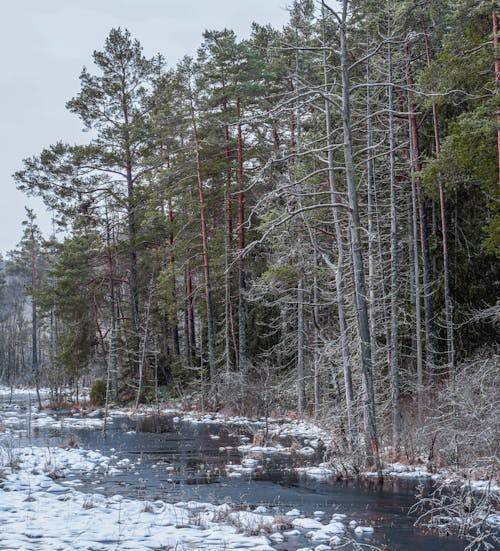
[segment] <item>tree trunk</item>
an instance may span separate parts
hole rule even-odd
[[[371,88],[367,86],[366,110],[367,128],[367,154],[368,156],[366,165],[367,175],[367,205],[368,237],[368,278],[370,327],[371,331],[373,352],[374,360],[377,356],[376,341],[376,315],[375,308],[376,304],[375,293],[375,253],[374,248],[375,244],[374,211],[375,207],[374,200],[374,189],[375,179],[374,160],[372,156],[373,142],[372,120],[371,97]],[[368,85],[371,79],[370,60],[367,60],[366,67],[366,79]]]
[[[304,319],[304,283],[303,278],[300,278],[298,283],[297,294],[297,406],[299,415],[302,416],[304,412],[305,400],[305,384],[304,361],[304,338],[305,334]]]
[[[453,305],[451,300],[450,285],[448,244],[445,197],[444,192],[444,186],[441,178],[439,181],[439,194],[442,238],[443,264],[444,293],[447,340],[448,366],[454,377],[455,369],[455,357],[454,338],[453,315]],[[432,106],[435,149],[436,155],[439,156],[441,151],[437,106],[434,102]],[[427,65],[430,66],[431,62],[427,33],[424,28],[424,37],[427,59]],[[500,133],[499,135],[499,148],[500,146]],[[500,132],[500,126],[498,131]]]
[[[496,95],[500,95],[500,61],[499,38],[499,29],[498,16],[495,7],[492,11],[493,35],[494,51],[495,63],[494,61],[495,75],[495,81],[496,87],[495,89]],[[499,179],[498,180],[500,186],[500,110],[497,113],[497,138],[498,160]]]
[[[194,110],[192,99],[190,99],[190,107],[194,141],[195,143],[196,167],[199,197],[201,230],[204,272],[207,319],[207,332],[209,363],[209,368],[212,399],[217,403],[217,375],[215,359],[215,338],[214,321],[212,301],[212,295],[210,275],[210,268],[208,246],[208,239],[206,221],[205,204],[200,152],[198,134]]]
[[[224,196],[225,200],[225,231],[224,266],[225,288],[225,304],[224,329],[226,378],[233,367],[233,353],[234,355],[234,361],[238,367],[238,353],[236,345],[236,338],[234,329],[232,300],[231,277],[231,264],[230,259],[232,252],[232,216],[231,193],[231,153],[229,128],[227,123],[224,128],[226,169],[225,172],[226,179]],[[227,106],[227,101],[223,100],[223,106],[224,114],[227,116],[228,111]],[[223,92],[225,96],[225,83],[223,79],[222,84]]]
[[[139,301],[138,286],[137,263],[136,233],[135,210],[136,207],[135,202],[134,181],[132,173],[132,155],[130,147],[130,138],[128,129],[129,121],[129,114],[124,91],[122,101],[122,107],[125,125],[125,142],[124,147],[127,193],[127,214],[129,257],[129,284],[130,292],[131,324],[133,333],[134,347],[134,353],[139,353]],[[124,83],[122,88],[126,89]]]
[[[391,223],[390,235],[391,251],[391,333],[390,350],[391,396],[393,439],[393,448],[396,454],[399,455],[401,446],[401,418],[399,372],[398,312],[398,262],[397,251],[398,247],[397,224],[397,208],[395,161],[395,147],[394,108],[393,87],[392,46],[389,41],[388,48],[388,80],[389,138],[390,203]],[[391,28],[390,13],[388,13],[388,37],[391,38]]]
[[[196,350],[196,336],[194,312],[193,301],[193,295],[192,274],[189,265],[186,270],[186,321],[187,337],[186,337],[188,349],[188,355],[189,365],[193,367],[194,361],[194,357]]]
[[[233,365],[232,358],[231,335],[232,319],[231,296],[231,274],[230,263],[231,243],[232,243],[230,226],[231,224],[231,213],[230,200],[229,183],[225,192],[226,215],[224,253],[224,280],[225,297],[224,306],[225,310],[224,321],[225,364],[226,374],[226,378],[228,378]]]
[[[147,345],[149,336],[149,332],[150,310],[152,302],[154,290],[154,279],[152,275],[151,279],[145,315],[145,322],[142,348],[140,352],[139,365],[139,381],[135,405],[136,409],[137,408],[142,397],[144,382],[144,372],[147,349]]]
[[[312,313],[313,317],[314,336],[313,351],[313,374],[314,378],[313,382],[314,398],[314,414],[315,418],[318,418],[320,405],[320,360],[319,355],[320,339],[319,300],[318,277],[318,258],[315,252],[314,259],[313,297]]]
[[[415,111],[410,98],[408,103],[411,131],[412,152],[415,176],[416,191],[420,223],[420,241],[423,263],[423,280],[424,302],[425,321],[427,345],[426,364],[427,375],[432,382],[435,377],[435,337],[433,313],[431,281],[431,268],[427,229],[427,218],[424,194],[422,188],[420,174],[421,168],[417,121]],[[411,67],[411,62],[408,45],[405,41],[404,48],[404,55],[407,61],[407,83],[410,88],[414,85],[413,81]]]
[[[107,207],[106,208],[106,243],[108,270],[108,285],[110,305],[111,324],[109,342],[109,379],[111,389],[106,389],[112,391],[114,399],[118,399],[119,388],[118,375],[117,336],[117,319],[114,276],[114,265],[112,253],[111,224],[109,219]]]
[[[38,356],[38,342],[37,319],[37,306],[35,293],[37,284],[36,255],[36,245],[33,225],[31,228],[31,297],[32,331],[32,371],[34,379],[38,404],[40,409],[42,408],[41,399],[39,390],[40,384],[40,378]]]
[[[174,236],[172,228],[169,233],[169,240],[170,252],[169,261],[171,268],[171,283],[172,289],[171,293],[173,305],[172,333],[173,347],[174,353],[176,356],[180,356],[180,348],[179,329],[178,324],[176,302],[177,304],[176,279],[175,267],[174,244]],[[171,198],[168,198],[168,218],[171,228],[174,220]]]
[[[342,15],[339,27],[340,33],[342,96],[342,102],[341,115],[343,124],[345,173],[350,211],[350,219],[354,277],[355,298],[357,313],[361,353],[361,365],[367,393],[367,405],[369,438],[373,457],[369,459],[374,462],[379,479],[383,481],[382,467],[380,458],[376,416],[371,353],[371,340],[368,313],[361,238],[360,233],[361,224],[360,220],[353,159],[353,146],[350,107],[350,83],[348,70],[349,66],[347,38],[347,28],[348,0],[342,0]]]
[[[335,278],[341,349],[345,391],[348,443],[351,450],[355,449],[356,441],[356,430],[353,411],[353,389],[349,347],[347,337],[347,323],[345,315],[344,280],[344,251],[343,234],[340,222],[340,215],[338,206],[333,206],[332,211],[337,244],[337,264],[335,272]],[[323,63],[326,125],[328,168],[328,179],[331,201],[332,205],[337,205],[339,201],[336,184],[334,153],[333,149],[334,145],[332,137],[333,131],[330,108],[330,103],[328,99],[328,79],[326,45],[326,41],[323,28],[323,38],[324,46]]]
[[[239,337],[238,344],[239,368],[243,375],[243,383],[244,385],[248,374],[247,343],[246,325],[247,321],[246,305],[245,290],[246,292],[245,270],[243,252],[245,245],[245,230],[244,226],[245,220],[245,196],[243,184],[243,145],[241,119],[241,108],[240,97],[237,97],[236,105],[238,121],[237,132],[238,167],[237,171],[238,189],[238,298],[239,302],[238,319],[238,333]]]
[[[423,391],[423,357],[422,334],[421,329],[422,325],[421,302],[420,271],[419,249],[418,246],[419,239],[418,216],[418,205],[416,187],[416,178],[412,174],[411,185],[412,211],[412,237],[413,267],[414,293],[415,319],[416,355],[417,365],[417,404],[419,421],[421,420]],[[413,162],[412,148],[410,144],[410,162]]]

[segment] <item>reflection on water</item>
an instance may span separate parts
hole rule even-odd
[[[119,494],[132,498],[161,499],[172,502],[193,500],[217,502],[230,502],[251,506],[264,505],[282,513],[294,507],[309,515],[320,509],[327,514],[343,513],[363,524],[372,524],[376,529],[374,537],[365,541],[386,550],[409,551],[457,551],[465,549],[466,543],[453,537],[441,537],[413,528],[414,519],[406,515],[414,500],[416,482],[404,479],[388,480],[382,486],[373,480],[343,481],[331,480],[324,482],[311,481],[298,476],[295,467],[316,463],[321,459],[313,456],[305,458],[296,454],[251,455],[259,460],[256,470],[236,478],[227,477],[226,465],[239,465],[243,457],[237,450],[244,436],[249,436],[243,427],[176,422],[170,417],[142,418],[135,419],[115,418],[104,436],[100,430],[82,429],[34,429],[32,443],[57,445],[61,440],[73,435],[84,448],[95,449],[107,455],[117,455],[119,460],[130,460],[131,468],[113,476],[81,477],[83,484],[79,489],[91,492],[98,491],[107,495]],[[275,547],[283,551],[306,546],[304,537]]]

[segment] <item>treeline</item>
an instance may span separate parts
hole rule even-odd
[[[356,465],[366,460],[380,470],[382,448],[415,459],[425,445],[430,454],[439,448],[448,461],[467,462],[470,454],[493,454],[498,419],[494,412],[495,348],[498,337],[499,170],[500,132],[498,22],[494,2],[478,0],[374,1],[332,3],[295,0],[288,25],[280,30],[254,23],[249,39],[239,40],[232,30],[206,31],[195,59],[185,58],[169,69],[160,55],[148,60],[127,30],[112,29],[102,50],[94,52],[94,68],[81,71],[80,90],[66,107],[82,120],[89,137],[84,146],[59,142],[27,160],[14,177],[19,189],[42,197],[54,216],[54,235],[43,239],[29,210],[23,239],[3,264],[0,349],[3,380],[45,383],[57,390],[84,377],[106,379],[109,396],[145,401],[161,395],[195,395],[207,404],[253,415],[294,410],[328,419],[338,435],[338,453],[351,453]],[[484,434],[473,444],[466,432],[473,430],[471,404],[483,408]]]

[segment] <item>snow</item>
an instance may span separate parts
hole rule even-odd
[[[49,550],[47,549],[98,550],[125,549],[143,550],[164,549],[167,545],[178,550],[200,548],[251,549],[265,551],[272,550],[266,537],[258,535],[246,535],[239,530],[255,531],[274,523],[274,516],[250,512],[234,512],[227,514],[228,506],[194,502],[171,504],[160,501],[150,502],[123,498],[120,494],[108,498],[99,494],[84,494],[65,484],[65,477],[70,474],[87,473],[98,470],[104,464],[108,465],[111,459],[95,451],[31,446],[8,451],[3,445],[0,449],[0,461],[2,465],[15,464],[14,469],[4,467],[4,478],[0,482],[3,490],[0,511],[0,548]],[[56,483],[50,476],[57,472],[60,478]],[[227,518],[228,522],[215,522],[216,517]]]
[[[370,526],[362,526],[358,525],[354,530],[354,533],[359,536],[365,536],[370,535],[374,533],[374,528]]]
[[[228,517],[235,525],[243,530],[254,532],[266,527],[269,528],[276,522],[274,516],[261,514],[249,511],[239,511],[230,513]]]
[[[383,470],[384,474],[387,476],[402,478],[427,478],[432,477],[432,473],[428,471],[426,467],[409,465],[405,465],[400,463],[393,463],[386,466]],[[367,477],[372,477],[377,476],[377,473],[365,473]]]
[[[15,394],[17,396],[36,397],[36,390],[32,388],[12,388],[12,394]],[[0,386],[0,397],[5,397],[11,395],[11,389],[8,387]],[[44,388],[40,388],[39,392],[41,396],[45,396],[50,393],[50,389]]]
[[[345,528],[342,522],[333,520],[331,522],[322,528],[322,530],[326,533],[331,536],[336,535],[343,534],[345,530]]]
[[[301,511],[294,509],[284,514],[294,529],[280,529],[282,523],[265,506],[257,507],[252,511],[236,510],[228,505],[218,505],[193,501],[171,504],[161,501],[151,502],[119,496],[106,497],[98,493],[86,494],[78,491],[79,475],[98,472],[101,479],[134,467],[129,460],[103,456],[99,451],[69,448],[16,447],[14,435],[26,432],[27,414],[18,401],[1,412],[1,423],[7,431],[0,435],[0,487],[3,491],[0,509],[0,549],[46,550],[63,549],[106,551],[113,549],[141,551],[170,548],[180,551],[191,549],[245,549],[268,551],[288,540],[294,541],[294,547],[308,538],[310,546],[301,549],[326,551],[345,542],[346,524],[359,537],[370,537],[374,531],[373,526],[360,526],[356,520],[350,520],[340,512],[325,521],[323,511],[316,511],[313,518],[306,518]],[[245,443],[237,448],[243,456],[240,464],[225,465],[228,478],[250,476],[273,454],[296,453],[309,459],[331,441],[327,433],[311,423],[294,421],[275,421],[269,425],[273,445],[254,445],[247,436],[239,439]],[[86,411],[58,419],[48,411],[38,411],[33,405],[30,417],[31,427],[59,428],[63,426],[93,429],[102,428],[104,411],[89,416]],[[175,415],[173,423],[231,424],[262,433],[263,422],[236,416],[184,414],[172,409],[161,409],[161,415]],[[436,477],[424,467],[397,463],[385,466],[384,473],[388,476],[419,478]],[[300,475],[310,479],[322,481],[334,476],[338,470],[330,462],[297,469]],[[148,409],[137,411],[125,408],[110,411],[110,417],[141,417],[148,414]],[[498,490],[498,486],[488,486],[489,482],[473,482],[474,488]],[[485,520],[490,524],[500,526],[500,515],[491,515]],[[34,397],[33,390],[16,391],[16,397]],[[294,444],[286,447],[279,441],[283,438],[295,439]],[[10,389],[0,388],[0,397],[10,396]]]
[[[493,493],[500,493],[500,486],[498,481],[494,482],[490,480],[477,480],[471,481],[469,483],[472,489],[478,491],[489,491]]]
[[[305,446],[297,451],[298,454],[306,456],[314,455],[316,452],[316,450],[310,446]]]
[[[269,540],[270,538],[271,542],[278,544],[282,543],[286,540],[285,539],[284,535],[278,532],[275,532],[269,535]]]
[[[134,467],[130,460],[113,455],[107,456],[98,451],[71,447],[43,447],[32,445],[21,446],[16,434],[25,432],[26,416],[18,402],[0,411],[2,424],[8,428],[0,437],[0,490],[3,490],[0,508],[0,549],[21,549],[27,551],[65,550],[84,551],[109,551],[118,549],[140,551],[150,551],[170,548],[182,551],[197,549],[246,549],[256,551],[274,551],[274,546],[303,537],[307,533],[315,551],[328,551],[333,540],[332,534],[343,534],[343,524],[337,521],[323,522],[324,513],[316,510],[314,518],[307,518],[298,510],[287,511],[286,517],[293,526],[292,530],[280,530],[283,520],[274,516],[268,508],[259,505],[253,511],[236,509],[227,504],[220,505],[194,501],[173,503],[126,498],[118,494],[108,497],[98,493],[82,493],[77,488],[81,483],[78,477],[94,473],[105,484],[105,478]],[[32,427],[85,426],[92,429],[99,428],[104,420],[98,414],[94,417],[72,417],[56,419],[50,412],[39,411],[33,406],[30,418]],[[240,476],[250,474],[260,467],[265,447],[259,456],[245,455],[240,465],[227,465],[229,475]]]
[[[326,480],[330,477],[335,475],[335,471],[328,467],[326,463],[323,463],[318,466],[302,467],[297,469],[298,474],[299,474],[313,480],[322,481]]]
[[[244,467],[256,467],[258,464],[258,460],[254,458],[246,458],[242,460],[241,463]]]
[[[323,524],[319,521],[314,519],[302,518],[297,518],[292,521],[292,525],[296,528],[306,530],[310,530],[314,529],[318,530],[323,528]]]
[[[491,526],[492,526],[500,528],[500,514],[491,514],[487,516],[485,520]]]

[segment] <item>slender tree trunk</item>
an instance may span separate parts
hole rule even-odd
[[[134,179],[132,173],[132,156],[130,151],[128,135],[126,135],[125,160],[127,191],[127,213],[129,260],[129,285],[130,293],[131,325],[133,334],[134,348],[133,353],[139,355],[139,300],[138,285],[137,262],[136,228],[135,213],[136,206],[135,201]],[[125,124],[128,125],[128,112],[125,106],[124,109]]]
[[[33,225],[31,228],[31,301],[32,327],[32,371],[34,379],[38,404],[40,409],[42,407],[39,389],[40,383],[40,378],[38,356],[38,342],[37,319],[37,304],[35,295],[37,286],[36,254],[36,246]]]
[[[422,410],[423,386],[423,357],[422,334],[421,328],[422,326],[421,301],[420,272],[420,268],[419,249],[418,245],[419,239],[418,216],[418,206],[416,186],[416,178],[412,174],[411,183],[412,215],[412,237],[413,267],[414,293],[415,321],[416,352],[417,368],[417,404],[419,421],[421,420]],[[410,161],[412,164],[412,148],[410,144]]]
[[[393,446],[395,453],[399,456],[401,445],[401,418],[399,372],[399,350],[398,327],[398,258],[397,213],[396,177],[395,170],[395,136],[394,113],[392,52],[392,44],[388,42],[388,78],[389,82],[388,91],[389,126],[389,147],[390,197],[391,227],[390,231],[391,253],[391,350],[390,361],[391,383],[391,396],[393,439]],[[391,37],[390,2],[388,8],[388,36]]]
[[[371,330],[373,353],[375,359],[377,355],[376,346],[376,320],[375,277],[375,259],[374,242],[376,237],[374,225],[374,191],[375,175],[373,153],[372,109],[371,106],[371,88],[367,86],[366,110],[367,122],[367,148],[368,152],[367,163],[367,210],[368,232],[368,277],[370,326]],[[368,58],[366,65],[366,79],[368,85],[371,80],[371,64]]]
[[[303,415],[305,406],[305,376],[304,355],[305,333],[304,306],[304,278],[300,277],[297,287],[297,396],[297,406],[300,417]],[[292,89],[295,93],[295,97],[294,108],[291,114],[291,161],[292,165],[291,176],[294,182],[297,180],[298,156],[297,156],[301,141],[301,128],[300,111],[299,88],[299,72],[300,68],[299,45],[299,38],[298,29],[295,27],[295,71],[292,84]],[[300,202],[300,185],[295,182],[293,187],[297,189],[296,196]],[[295,210],[295,203],[290,207]]]
[[[356,430],[353,411],[353,389],[349,347],[347,336],[347,323],[345,314],[344,279],[344,264],[345,256],[343,238],[343,233],[340,222],[340,215],[338,206],[332,206],[332,211],[337,244],[337,263],[335,274],[336,293],[343,369],[345,390],[348,443],[351,450],[355,449],[356,441]],[[327,145],[328,167],[328,179],[331,201],[332,205],[337,205],[339,201],[336,184],[333,134],[333,127],[331,119],[330,103],[328,99],[328,78],[326,44],[326,39],[323,28],[323,39],[324,45],[323,64]]]
[[[114,276],[114,265],[112,252],[111,235],[111,224],[109,219],[107,207],[106,208],[106,246],[108,269],[108,286],[110,305],[111,326],[110,330],[109,347],[109,381],[110,387],[107,391],[112,391],[114,399],[118,399],[119,377],[118,371],[117,340],[117,319]]]
[[[304,412],[305,402],[305,383],[304,360],[304,339],[305,335],[304,308],[304,283],[303,278],[300,278],[298,283],[297,294],[297,406],[299,415],[302,416]]]
[[[319,333],[319,315],[318,292],[318,283],[317,268],[314,274],[313,301],[314,331],[314,355],[313,359],[314,379],[314,416],[318,419],[320,406],[320,376],[319,353],[320,336]],[[318,263],[317,257],[315,260],[316,267]]]
[[[137,263],[137,243],[136,234],[137,230],[135,216],[136,212],[136,203],[132,165],[132,154],[130,142],[129,125],[129,108],[126,93],[125,75],[122,73],[122,111],[125,125],[123,150],[124,156],[126,177],[127,193],[126,201],[127,211],[128,246],[129,264],[129,283],[130,305],[130,315],[132,334],[131,338],[132,344],[130,353],[132,357],[132,365],[140,361],[139,315],[139,297]],[[140,364],[137,368],[141,369]]]
[[[225,359],[226,377],[227,379],[232,368],[231,330],[232,307],[231,309],[231,278],[230,259],[231,243],[232,241],[230,228],[231,218],[229,183],[225,192],[226,215],[225,234],[224,259],[225,299],[224,306],[225,310],[224,323]]]
[[[347,38],[347,28],[348,0],[343,0],[341,23],[339,24],[341,56],[342,103],[341,114],[343,126],[344,146],[344,165],[350,211],[350,219],[354,277],[355,298],[357,313],[361,353],[361,364],[367,395],[366,409],[368,416],[368,429],[373,461],[375,465],[379,479],[383,481],[382,467],[380,457],[375,405],[375,399],[372,368],[371,339],[369,323],[361,238],[360,231],[361,226],[357,195],[353,157],[353,146],[350,107],[350,91],[349,64]]]
[[[148,298],[145,315],[145,322],[144,333],[143,337],[142,348],[140,352],[139,367],[139,381],[137,394],[136,398],[135,407],[137,408],[142,397],[144,382],[144,372],[146,356],[148,346],[147,345],[149,336],[149,332],[150,310],[152,302],[154,290],[154,278],[152,275],[151,279]]]
[[[245,294],[246,290],[245,271],[243,252],[245,245],[245,196],[243,182],[243,144],[241,118],[241,106],[240,97],[237,97],[236,106],[238,120],[237,131],[237,140],[238,162],[237,176],[238,184],[238,298],[239,302],[238,319],[239,349],[238,347],[239,367],[243,375],[245,384],[248,369],[247,348],[247,333],[246,329],[247,319],[247,311]]]
[[[495,62],[494,63],[495,73],[496,95],[500,95],[500,64],[499,35],[499,30],[498,15],[495,7],[492,11],[493,34]],[[500,186],[500,109],[497,113],[497,142],[498,156],[499,184]]]
[[[179,331],[177,315],[177,308],[176,306],[177,302],[176,279],[174,245],[174,236],[172,228],[169,233],[169,240],[170,252],[169,261],[171,268],[171,285],[172,289],[171,293],[173,306],[172,321],[172,332],[173,348],[175,356],[180,356],[180,346]],[[171,229],[174,219],[172,203],[170,198],[168,200],[168,218]]]
[[[417,394],[417,399],[418,419],[421,421],[423,389],[423,357],[422,334],[421,296],[420,275],[419,242],[418,205],[416,187],[416,178],[414,156],[414,149],[412,131],[411,110],[406,108],[410,103],[409,94],[406,96],[400,96],[402,105],[409,113],[407,122],[408,142],[408,158],[411,177],[411,209],[409,221],[410,264],[411,274],[411,295],[413,300],[415,311],[415,333],[414,337],[416,356]]]
[[[417,121],[415,111],[410,97],[408,105],[410,117],[412,152],[414,166],[417,199],[420,222],[420,241],[423,263],[423,280],[424,302],[425,322],[427,346],[426,363],[427,375],[432,382],[435,377],[435,337],[433,313],[431,279],[431,268],[427,229],[427,218],[425,200],[420,177],[421,168]],[[413,82],[409,49],[405,41],[404,48],[404,53],[407,63],[407,81],[410,88],[413,86]]]
[[[189,264],[186,269],[186,277],[185,275],[186,283],[186,327],[188,355],[188,361],[190,366],[192,366],[194,362],[194,357],[196,349],[196,338],[195,323],[193,301],[193,296],[192,273]]]
[[[314,261],[313,295],[313,304],[312,309],[314,330],[313,331],[314,337],[313,350],[314,348],[313,363],[313,368],[314,384],[313,388],[314,392],[314,414],[317,419],[319,414],[320,404],[320,359],[319,355],[320,339],[320,323],[319,316],[320,312],[319,303],[318,275],[318,258],[315,252]]]
[[[228,124],[224,126],[226,170],[225,175],[226,179],[224,196],[225,200],[225,233],[224,263],[225,291],[225,313],[224,326],[225,348],[225,356],[226,378],[233,367],[233,353],[236,366],[238,368],[238,351],[236,345],[236,337],[234,327],[232,301],[231,276],[232,274],[230,258],[232,253],[232,231],[233,233],[232,220],[231,187],[231,159],[230,136]],[[223,100],[223,111],[227,118],[228,112],[227,101]],[[223,93],[225,96],[225,81],[223,79],[222,84]]]
[[[192,353],[190,339],[189,322],[189,318],[187,300],[187,295],[184,302],[183,321],[183,327],[185,338],[185,343],[184,354],[186,366],[192,366]]]
[[[206,222],[205,203],[203,183],[201,163],[198,133],[193,104],[192,99],[190,99],[190,106],[191,116],[195,146],[196,164],[199,198],[201,231],[203,255],[207,317],[207,330],[208,350],[209,368],[212,398],[217,402],[217,375],[215,359],[215,338],[214,321],[212,301],[212,295],[210,275],[210,268],[208,246],[208,239]]]
[[[448,244],[446,208],[444,186],[441,178],[439,181],[439,194],[441,222],[443,261],[443,270],[444,290],[445,310],[447,337],[448,366],[454,377],[455,369],[455,357],[454,338],[453,315],[453,305],[451,299],[449,265],[449,253]],[[436,155],[439,156],[441,151],[437,106],[434,102],[432,106],[435,149]],[[424,36],[427,59],[427,65],[430,66],[431,62],[430,51],[427,33],[424,28]],[[500,146],[500,133],[499,135],[499,148]]]
[[[296,114],[295,110],[291,110],[290,115],[290,151],[291,155],[290,156],[290,164],[294,165],[296,158]],[[292,80],[290,86],[292,93],[294,90],[294,84]]]

